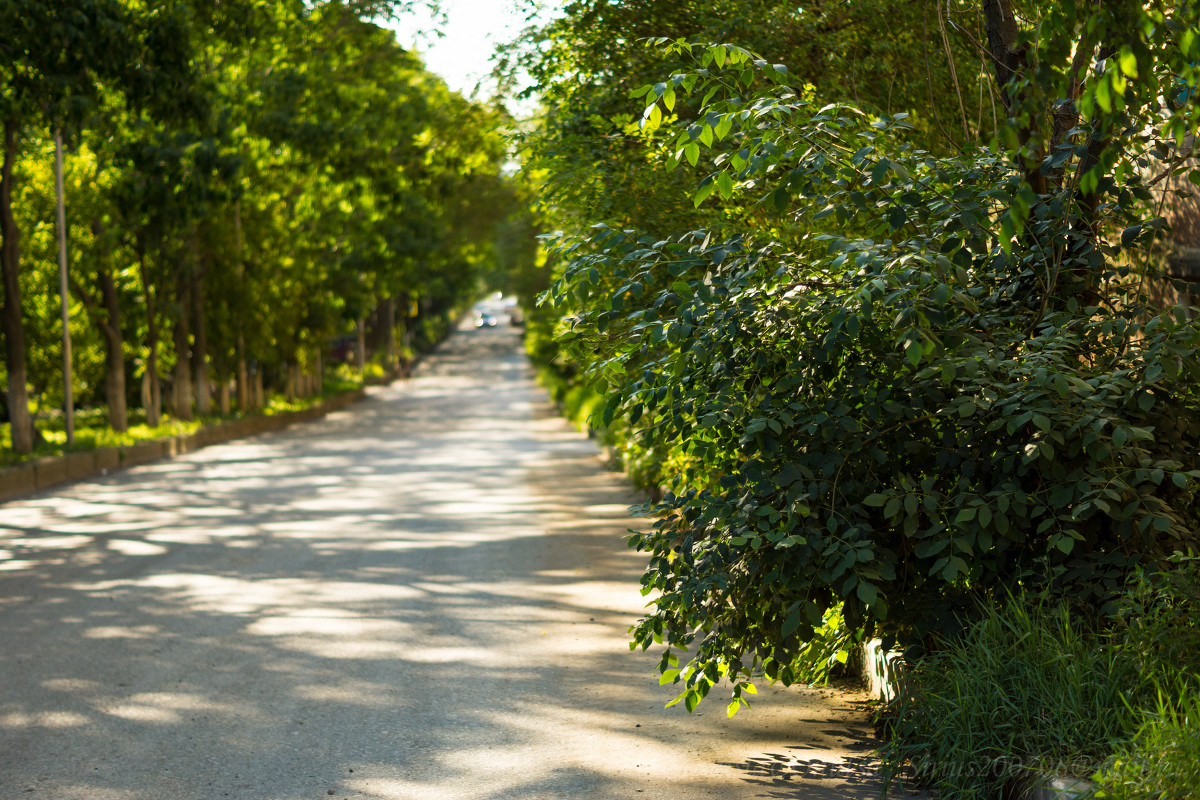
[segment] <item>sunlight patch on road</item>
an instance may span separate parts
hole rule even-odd
[[[156,626],[147,625],[134,627],[122,626],[98,626],[89,628],[82,633],[85,638],[96,639],[151,639],[161,634],[161,629]]]
[[[223,525],[218,528],[175,528],[150,534],[145,537],[146,541],[159,542],[167,544],[192,545],[204,545],[218,543],[225,545],[232,545],[232,541],[244,537],[255,537],[261,535],[261,531],[256,527],[247,525],[238,526],[230,525]]]
[[[6,541],[7,546],[45,549],[77,549],[88,545],[95,541],[95,537],[88,535],[68,535],[62,536],[28,537],[11,539]]]
[[[123,555],[130,556],[151,556],[160,555],[168,552],[167,548],[159,545],[144,541],[121,539],[112,539],[107,542],[108,549],[113,550]]]
[[[421,597],[423,593],[410,587],[369,582],[330,581],[289,578],[270,580],[257,580],[230,578],[222,576],[184,573],[151,574],[143,579],[71,584],[71,589],[91,593],[106,593],[118,590],[153,589],[165,590],[171,593],[165,598],[188,606],[194,612],[237,614],[255,614],[272,608],[321,607],[337,607],[365,603],[405,600]]]
[[[85,716],[76,712],[64,711],[49,711],[32,714],[19,712],[0,714],[0,727],[7,728],[28,728],[32,727],[47,728],[67,728],[78,727],[89,723],[89,719]]]
[[[44,688],[54,691],[69,692],[80,692],[95,691],[104,688],[104,685],[98,681],[84,679],[70,678],[58,678],[42,681],[40,685]]]
[[[262,617],[245,628],[246,633],[262,636],[305,636],[324,637],[333,636],[346,638],[365,637],[377,637],[398,638],[411,631],[411,626],[392,620],[377,618],[366,618],[332,609],[305,609],[287,615]]]

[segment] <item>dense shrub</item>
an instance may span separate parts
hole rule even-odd
[[[1200,622],[1195,615],[1200,605],[1200,558],[1190,554],[1176,553],[1164,569],[1149,571],[1140,570],[1134,574],[1118,605],[1117,618],[1117,634],[1122,641],[1121,648],[1135,663],[1142,674],[1161,683],[1173,684],[1179,675],[1200,675]]]
[[[672,489],[654,509],[660,522],[629,541],[651,557],[643,582],[654,609],[634,630],[635,645],[666,644],[660,665],[665,678],[683,681],[682,699],[692,709],[720,679],[730,678],[736,700],[756,669],[787,684],[798,679],[797,661],[830,609],[840,605],[848,629],[861,636],[873,630],[915,641],[952,633],[985,601],[1001,601],[1017,583],[1066,599],[1084,613],[1108,612],[1132,568],[1157,562],[1198,535],[1195,479],[1200,476],[1200,324],[1181,308],[1161,313],[1142,304],[1129,261],[1158,235],[1162,221],[1142,216],[1149,194],[1136,175],[1104,183],[1106,238],[1095,235],[1088,197],[1066,181],[1035,195],[1007,158],[990,149],[942,159],[913,147],[904,115],[874,118],[846,106],[815,107],[803,89],[787,85],[787,70],[732,46],[672,45],[676,53],[695,52],[699,69],[646,88],[648,127],[666,125],[669,111],[703,95],[702,107],[665,142],[671,160],[711,166],[694,199],[759,200],[762,211],[781,211],[779,226],[750,233],[698,229],[660,238],[598,225],[588,237],[561,239],[562,275],[546,296],[569,318],[560,335],[597,389],[609,393],[601,423],[623,418],[642,447],[667,453]],[[1087,177],[1082,128],[1076,147],[1045,158],[1048,173],[1071,163]]]

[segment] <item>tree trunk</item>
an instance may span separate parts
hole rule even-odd
[[[261,363],[254,372],[253,379],[253,404],[255,409],[261,409],[265,404],[265,395]]]
[[[237,362],[236,387],[237,404],[240,413],[246,413],[250,399],[250,389],[245,347],[244,318],[241,306],[241,301],[244,295],[244,270],[241,201],[240,196],[234,203],[234,220],[235,268],[236,284],[234,296],[238,301],[232,310],[236,328],[236,358]]]
[[[63,148],[61,128],[56,128],[54,132],[55,150],[55,171],[58,261],[60,284],[60,305],[62,329],[64,400],[64,415],[66,439],[67,445],[73,445],[75,440],[75,415],[73,391],[73,363],[70,330],[67,248],[68,238],[65,209],[65,191],[63,169]]]
[[[147,425],[152,428],[161,425],[162,403],[161,385],[158,375],[158,352],[159,332],[157,322],[156,305],[152,285],[149,280],[145,251],[145,243],[139,235],[137,242],[137,248],[140,272],[146,299],[147,323],[147,345],[148,353],[145,368],[146,381],[149,391],[149,404],[145,406]]]
[[[109,266],[110,253],[102,244],[95,260],[95,283],[100,293],[101,300],[99,305],[94,296],[73,278],[69,282],[71,291],[84,306],[90,322],[103,334],[106,350],[106,370],[105,393],[110,427],[118,433],[128,430],[128,415],[126,395],[126,380],[120,305],[115,280]],[[100,219],[93,219],[91,226],[94,238],[103,243],[104,227]]]
[[[221,416],[229,416],[231,412],[231,403],[230,380],[227,378],[222,378],[218,384],[218,403]]]
[[[128,428],[128,416],[126,392],[125,365],[123,351],[123,336],[118,295],[113,277],[106,264],[97,264],[97,281],[101,290],[105,310],[107,318],[101,327],[106,343],[106,396],[108,407],[110,427],[117,432],[125,432]]]
[[[149,411],[153,404],[153,394],[151,384],[151,374],[147,368],[143,371],[142,378],[140,382],[140,397],[143,409],[147,410],[148,423],[149,425]]]
[[[240,413],[246,413],[249,407],[251,390],[249,382],[249,375],[245,349],[244,335],[238,334],[236,346],[237,372],[236,379],[236,395],[237,405]]]
[[[173,376],[174,413],[180,420],[191,421],[194,417],[192,403],[193,390],[191,376],[191,358],[189,336],[189,293],[184,286],[179,285],[178,315],[172,327],[173,341],[176,361]]]
[[[359,318],[357,325],[356,358],[356,365],[360,375],[360,380],[365,381],[365,318]]]
[[[26,352],[19,281],[20,254],[19,235],[12,209],[13,168],[17,155],[17,121],[9,118],[4,124],[3,162],[0,168],[0,276],[4,289],[4,302],[0,320],[3,328],[6,350],[6,363],[8,374],[8,396],[7,401],[13,449],[16,453],[27,454],[33,451],[33,423],[28,409]]]
[[[192,315],[194,334],[193,360],[195,376],[196,409],[199,414],[206,415],[210,414],[212,409],[211,397],[212,393],[208,360],[207,331],[205,321],[205,296],[202,272],[193,281],[191,294],[193,311]]]
[[[1019,31],[1010,0],[984,0],[983,6],[987,39],[997,84],[1005,107],[1011,117],[1017,111],[1022,98],[1020,83],[1014,80],[1022,71],[1028,68],[1028,46],[1018,44]],[[1016,133],[1022,150],[1021,166],[1025,173],[1025,180],[1037,195],[1046,194],[1047,180],[1040,170],[1044,153],[1038,134],[1037,117],[1029,119],[1027,124],[1022,124]]]
[[[396,302],[394,297],[388,297],[384,304],[383,314],[385,330],[387,368],[389,372],[396,370],[398,363],[398,351],[396,335]]]

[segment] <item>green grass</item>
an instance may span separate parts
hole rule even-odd
[[[162,423],[154,428],[146,424],[144,412],[139,409],[130,411],[129,429],[121,434],[108,427],[107,411],[103,408],[81,409],[76,412],[74,443],[68,447],[66,443],[65,421],[61,413],[39,418],[36,425],[44,440],[36,446],[33,453],[25,455],[15,454],[11,448],[11,428],[7,425],[0,426],[0,468],[10,467],[31,460],[108,447],[129,446],[143,442],[192,434],[204,426],[258,414],[269,416],[301,410],[311,407],[327,397],[359,389],[362,383],[356,378],[350,379],[335,373],[326,378],[323,395],[289,401],[283,395],[270,395],[264,408],[249,415],[234,413],[227,416],[209,415],[186,421],[164,415]]]
[[[1052,775],[1089,778],[1137,728],[1137,716],[1126,700],[1137,693],[1142,681],[1131,659],[1075,625],[1065,609],[1019,599],[992,610],[958,639],[915,663],[905,678],[900,696],[882,714],[888,739],[881,749],[885,779],[912,778],[943,796],[966,800],[994,798]]]
[[[1200,789],[1200,697],[1196,681],[1180,679],[1170,692],[1159,691],[1153,708],[1144,712],[1144,722],[1132,741],[1118,748],[1108,765],[1096,778],[1099,790],[1096,796],[1118,800],[1179,800],[1196,797]]]

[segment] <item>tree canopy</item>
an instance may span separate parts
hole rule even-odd
[[[52,2],[0,1],[0,118],[5,126],[0,211],[3,247],[5,372],[12,449],[28,454],[35,444],[35,416],[45,417],[63,396],[53,232],[53,182],[47,144],[56,128],[65,134],[76,382],[74,390],[82,405],[106,405],[113,430],[125,431],[132,415],[153,427],[166,411],[177,417],[252,409],[272,390],[292,396],[310,391],[342,339],[364,339],[390,364],[439,338],[455,311],[482,289],[482,276],[494,270],[496,227],[511,213],[504,110],[458,96],[377,21],[407,11],[411,2],[181,1],[148,4],[129,0]]]

